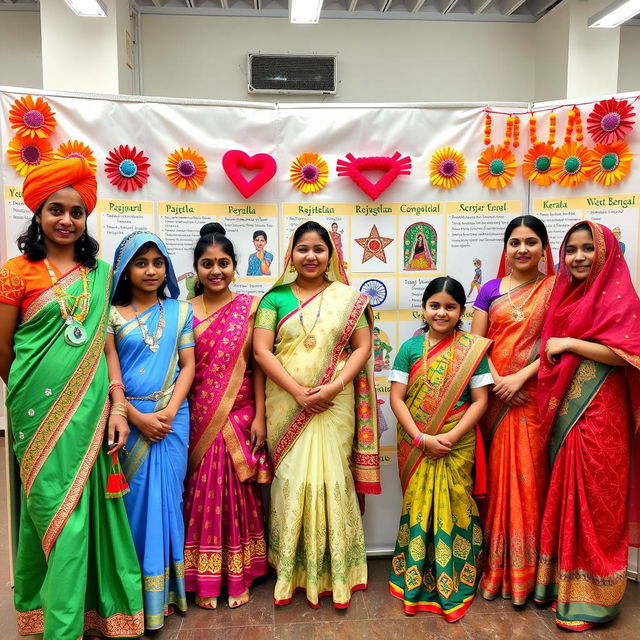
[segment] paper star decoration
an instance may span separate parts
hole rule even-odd
[[[380,235],[375,224],[374,224],[371,229],[370,233],[368,237],[355,239],[358,244],[364,249],[362,264],[366,263],[371,258],[376,257],[384,263],[387,263],[385,252],[385,248],[394,240],[392,238],[382,237]]]

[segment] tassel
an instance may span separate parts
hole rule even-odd
[[[120,463],[117,452],[114,452],[111,456],[112,460],[111,465],[111,470],[108,476],[105,497],[109,499],[114,498],[120,498],[129,492],[129,486],[127,480]]]

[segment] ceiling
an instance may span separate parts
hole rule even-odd
[[[479,22],[535,22],[562,0],[325,0],[320,19],[358,19],[454,21]],[[203,15],[238,17],[262,17],[283,18],[288,17],[288,0],[131,0],[131,5],[144,14]],[[38,11],[38,0],[0,0],[0,10]],[[627,24],[640,24],[637,19]]]

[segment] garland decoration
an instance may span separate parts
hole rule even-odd
[[[551,161],[557,150],[554,145],[556,132],[556,114],[552,111],[550,115],[549,130],[549,135],[547,143],[539,140],[537,136],[537,121],[535,113],[532,113],[529,122],[529,131],[531,146],[525,155],[522,166],[523,174],[529,181],[540,186],[547,186],[555,181],[551,172]]]
[[[517,166],[515,157],[511,149],[511,144],[516,148],[519,144],[519,129],[520,121],[519,117],[509,113],[506,124],[505,137],[502,145],[491,145],[491,115],[487,112],[485,118],[485,131],[484,142],[487,147],[480,156],[477,165],[478,176],[484,185],[491,189],[501,189],[508,185],[516,174]]]

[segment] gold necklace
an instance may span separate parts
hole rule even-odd
[[[83,324],[88,314],[91,295],[88,282],[87,268],[83,266],[79,267],[82,283],[82,292],[75,296],[69,293],[58,285],[58,281],[49,261],[45,257],[44,262],[51,280],[54,294],[59,306],[61,315],[67,327],[64,332],[65,342],[71,346],[81,346],[87,342],[87,333]]]
[[[206,306],[204,294],[203,292],[202,297],[202,303],[203,309],[205,313],[205,318],[209,318],[209,313]],[[231,295],[231,297],[227,303],[225,303],[215,310],[217,311],[227,304],[233,300],[233,293],[234,292],[230,291]]]
[[[538,273],[531,290],[526,298],[521,305],[516,306],[513,302],[511,296],[511,273],[509,276],[507,297],[512,309],[509,315],[514,322],[520,322],[525,319],[526,315],[523,309],[532,296],[540,277],[540,273]]]
[[[316,347],[317,341],[313,333],[321,314],[321,311],[325,287],[323,282],[322,289],[319,290],[320,294],[320,299],[317,313],[313,324],[308,333],[304,325],[302,310],[302,305],[299,286],[295,285],[298,292],[296,296],[298,304],[298,315],[301,328],[305,336],[303,343],[303,346],[309,351]],[[313,298],[319,292],[315,292],[309,299]]]

